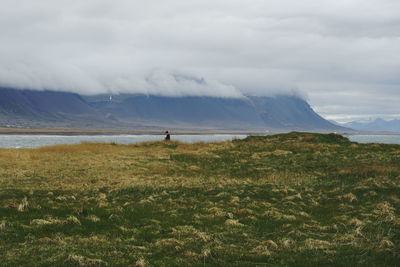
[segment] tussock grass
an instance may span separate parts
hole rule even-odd
[[[332,134],[290,133],[271,136],[256,136],[230,142],[188,144],[177,142],[149,142],[131,145],[101,144],[62,145],[37,149],[0,149],[0,257],[4,266],[44,265],[91,266],[185,266],[328,265],[363,265],[396,266],[400,261],[400,145],[356,144],[341,136]]]

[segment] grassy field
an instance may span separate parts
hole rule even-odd
[[[313,266],[336,265],[400,266],[400,145],[393,145],[352,143],[342,136],[302,133],[291,133],[262,137],[250,137],[230,142],[187,144],[175,142],[158,142],[133,145],[99,144],[66,145],[35,149],[0,149],[0,261],[2,266],[56,266],[255,266],[278,265]]]

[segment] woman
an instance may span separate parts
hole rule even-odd
[[[168,131],[165,132],[166,135],[165,140],[168,141],[170,140],[170,135]]]

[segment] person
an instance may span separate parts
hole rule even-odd
[[[166,131],[165,133],[166,135],[165,140],[168,141],[170,140],[170,135],[169,131]]]

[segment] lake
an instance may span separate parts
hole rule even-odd
[[[84,142],[99,142],[108,143],[131,144],[149,141],[159,141],[164,139],[164,135],[70,135],[66,136],[60,135],[0,135],[0,147],[5,148],[31,148],[55,145],[64,144],[76,144]],[[188,143],[226,141],[236,139],[243,139],[247,135],[220,134],[205,134],[203,135],[173,135],[171,140],[174,140]],[[375,143],[400,144],[400,135],[349,135],[348,138],[352,141],[362,143]]]
[[[349,135],[348,138],[352,141],[360,143],[375,143],[394,144],[400,144],[400,135]]]
[[[70,135],[66,136],[60,135],[0,135],[0,147],[5,148],[32,148],[64,144],[77,144],[85,142],[97,142],[108,143],[131,144],[149,141],[159,141],[164,139],[165,135]],[[172,135],[170,139],[187,143],[204,142],[211,142],[226,141],[236,139],[242,139],[246,137],[246,135],[218,134],[209,134],[205,135]]]

